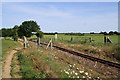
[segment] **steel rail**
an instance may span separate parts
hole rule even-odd
[[[67,52],[71,54],[85,58],[90,59],[88,60],[96,61],[101,63],[106,64],[113,67],[118,68],[120,69],[120,64],[118,63],[117,63],[110,61],[98,58],[91,56],[78,52],[66,49],[67,48],[58,47],[60,46],[53,45],[53,47],[62,51]],[[43,45],[48,45],[45,43],[40,43]],[[33,39],[29,40],[32,41],[32,40]],[[35,42],[34,40],[33,42]]]

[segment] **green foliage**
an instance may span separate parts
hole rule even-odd
[[[6,56],[8,51],[17,47],[20,46],[20,43],[14,41],[10,39],[2,39],[2,44],[1,43],[0,45],[2,45],[2,52],[3,57]]]
[[[13,78],[16,73],[14,70],[15,65],[16,65],[15,61],[12,60],[11,67],[11,73],[10,73]]]
[[[0,29],[2,30],[2,37],[11,37],[13,34],[12,29],[10,28],[7,29],[5,28]]]
[[[34,69],[32,64],[32,60],[27,56],[23,53],[21,52],[17,52],[16,55],[17,53],[18,59],[20,63],[21,70],[19,74],[22,75],[23,78],[44,78],[49,75],[46,73],[37,73]],[[14,71],[13,72],[14,74]]]
[[[23,78],[33,78],[36,73],[33,69],[33,67],[31,65],[31,60],[27,57],[21,52],[18,52],[17,55],[18,55],[18,59],[20,63],[21,69],[21,74]]]
[[[19,29],[17,25],[15,25],[13,29],[13,37],[14,41],[18,41],[18,29]]]
[[[36,36],[42,38],[44,33],[41,31],[37,31]]]
[[[120,46],[119,46],[116,48],[116,52],[114,56],[116,59],[120,61]]]
[[[18,33],[16,33],[18,32],[14,33],[13,37],[14,41],[18,41]]]
[[[42,73],[39,73],[35,75],[34,78],[47,78],[45,77],[49,75],[46,73],[42,74],[44,73],[40,74]]]
[[[21,24],[23,25],[20,25],[18,32],[20,37],[24,36],[29,37],[32,35],[32,32],[36,32],[36,31],[40,30],[40,26],[34,21],[25,21]]]

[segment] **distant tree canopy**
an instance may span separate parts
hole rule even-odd
[[[40,31],[40,26],[34,21],[25,21],[19,26],[16,25],[12,28],[6,28],[8,29],[4,28],[0,29],[2,30],[2,37],[13,37],[13,39],[17,41],[17,37],[23,37],[24,36],[29,37],[33,35],[32,32],[38,32],[40,37],[44,36],[43,35],[43,33],[44,32]]]
[[[13,37],[14,41],[18,41],[18,30],[19,28],[16,24],[13,29]]]
[[[5,28],[0,29],[2,30],[2,36],[5,37],[10,37],[14,34],[13,33],[11,28],[6,28],[8,29]]]
[[[113,34],[117,35],[120,35],[120,33],[116,31],[110,31],[109,33],[105,32],[101,32],[98,34],[110,35],[115,35]]]
[[[18,32],[18,33],[20,37],[24,36],[29,37],[32,35],[32,32],[36,32],[40,30],[40,26],[34,21],[25,21],[21,24],[23,25],[20,25]]]

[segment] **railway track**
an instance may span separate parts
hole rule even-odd
[[[79,52],[74,51],[66,49],[67,48],[58,47],[60,46],[53,45],[53,47],[62,51],[67,52],[71,54],[85,58],[90,60],[99,62],[105,64],[106,64],[113,67],[120,69],[120,64],[118,63],[117,63],[110,61],[98,58],[84,54],[83,54]],[[40,43],[43,45],[48,45],[45,43]],[[30,40],[31,42],[32,40],[33,39]],[[37,41],[32,41],[34,42],[35,42]]]

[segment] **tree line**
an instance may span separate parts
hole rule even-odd
[[[55,32],[49,33],[43,33],[46,35],[52,35],[59,34],[70,35],[83,36],[85,35],[83,34],[97,34],[110,35],[120,35],[120,33],[116,31],[111,31],[107,32],[103,32],[97,33],[92,32],[88,33],[72,33],[74,32],[68,33],[59,33]]]
[[[37,23],[36,21],[26,21],[22,22],[22,24],[20,26],[16,25],[12,28],[3,28],[1,29],[2,33],[2,37],[12,37],[16,42],[18,39],[18,37],[22,38],[24,36],[29,37],[33,35],[32,31],[33,32],[35,32],[35,35],[38,37],[43,37],[43,33],[40,29],[40,27]]]

